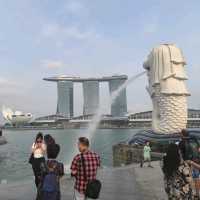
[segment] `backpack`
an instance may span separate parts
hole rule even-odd
[[[50,172],[44,177],[42,190],[45,192],[55,192],[59,191],[59,181],[57,176],[54,172]]]
[[[49,171],[44,177],[42,187],[42,200],[58,200],[59,198],[60,193],[59,188],[59,178],[57,174],[53,171]]]

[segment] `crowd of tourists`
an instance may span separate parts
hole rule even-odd
[[[45,135],[44,137],[42,133],[38,133],[34,142],[31,148],[31,154],[28,162],[32,165],[33,172],[35,177],[35,183],[37,190],[37,195],[36,200],[61,200],[60,183],[60,179],[64,174],[64,167],[63,163],[56,161],[60,151],[60,145],[56,143],[55,139],[50,135]],[[98,169],[100,166],[100,157],[94,152],[89,149],[90,144],[88,139],[84,137],[80,137],[78,140],[78,148],[80,153],[75,156],[71,164],[71,175],[75,180],[73,195],[73,200],[84,200],[92,198],[93,199],[97,199],[99,195],[101,188],[101,182],[96,178]]]

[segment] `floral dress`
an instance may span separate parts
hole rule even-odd
[[[165,190],[168,195],[169,200],[193,200],[195,199],[191,184],[192,182],[192,178],[191,171],[189,165],[185,162],[183,161],[176,172],[175,173],[172,177],[168,179],[165,177],[164,176]]]

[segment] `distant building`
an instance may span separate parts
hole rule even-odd
[[[112,103],[111,108],[111,114],[113,117],[124,116],[127,114],[127,100],[126,89],[123,89],[120,93],[116,98],[116,100]],[[109,87],[110,93],[111,95],[121,87],[119,86],[122,86],[126,80],[122,79],[116,79],[114,80],[110,80],[109,83]]]
[[[97,81],[84,81],[83,84],[83,103],[84,101],[83,108],[83,115],[90,115],[96,113],[99,107],[99,82]]]
[[[43,116],[41,117],[36,118],[33,122],[30,123],[30,127],[31,126],[35,128],[39,127],[44,128],[44,127],[49,128],[59,128],[57,129],[63,128],[63,121],[67,121],[70,120],[66,118],[61,115],[54,114],[54,115]]]
[[[127,128],[128,126],[128,117],[114,117],[110,115],[102,115],[101,119],[101,123],[100,121],[98,128]],[[88,127],[89,123],[91,123],[93,119],[94,115],[81,115],[83,116],[78,116],[73,118],[68,121],[63,122],[65,128],[83,128]]]
[[[58,115],[56,114],[54,115],[50,115],[39,117],[34,120],[34,122],[41,122],[39,123],[45,122],[49,122],[47,121],[52,122],[56,122],[56,121],[64,119],[66,120],[68,120],[61,115]]]
[[[56,77],[44,78],[44,80],[48,81],[57,82],[58,88],[57,114],[62,115],[65,117],[70,119],[73,118],[73,84],[76,83],[82,83],[83,87],[83,115],[88,115],[95,114],[97,110],[99,107],[99,98],[100,100],[99,91],[99,86],[101,82],[108,82],[109,86],[110,96],[116,91],[125,83],[128,78],[126,75],[114,75],[116,76],[112,76],[96,78],[92,77],[93,78],[84,78],[76,77],[60,76]],[[124,88],[116,98],[116,100],[112,103],[111,108],[111,115],[114,117],[122,117],[126,115],[127,113],[127,105],[126,88]]]
[[[129,126],[134,127],[151,127],[152,119],[152,111],[145,111],[147,112],[142,112],[136,113],[129,115]],[[188,122],[187,127],[190,128],[200,128],[200,110],[194,109],[188,109]]]
[[[57,102],[57,114],[60,115],[61,115],[67,118],[72,118],[73,116],[73,82],[71,81],[61,81],[57,82],[58,99]]]

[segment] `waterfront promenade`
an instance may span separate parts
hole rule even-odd
[[[160,169],[159,162],[154,162],[153,164],[154,168],[148,168],[146,167],[141,169],[138,165],[133,165],[125,167],[119,168],[107,168],[99,171],[99,176],[103,183],[103,186],[100,200],[135,200],[167,200],[163,188],[162,173]],[[34,200],[35,194],[34,186],[33,181],[27,181],[29,182],[11,184],[5,185],[4,184],[0,185],[0,199],[7,200]],[[73,180],[65,178],[62,179],[61,187],[62,189],[62,200],[72,200],[73,192]]]

